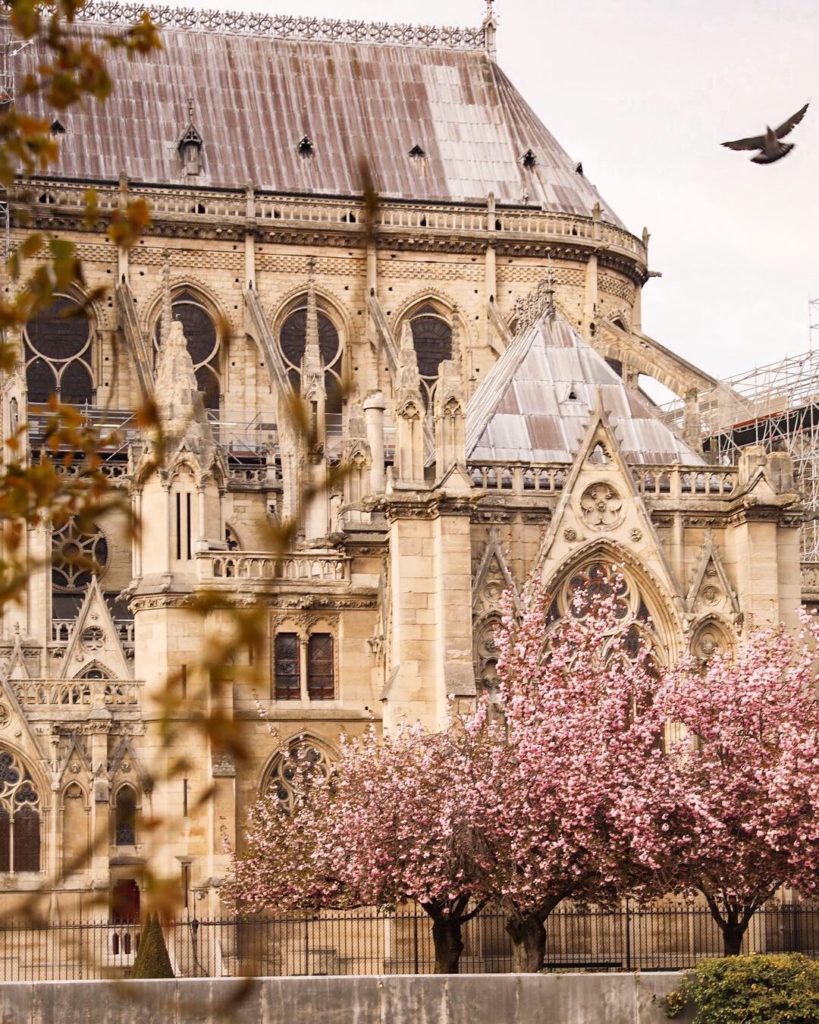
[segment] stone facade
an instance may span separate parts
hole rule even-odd
[[[69,918],[99,903],[127,916],[144,863],[178,879],[201,916],[218,913],[218,884],[228,866],[222,838],[236,839],[250,806],[266,788],[290,799],[280,744],[307,743],[320,763],[333,758],[340,736],[409,719],[434,727],[443,721],[450,696],[466,701],[494,684],[493,630],[503,593],[537,572],[549,583],[561,614],[574,581],[621,567],[627,581],[624,613],[649,634],[661,660],[728,647],[753,623],[794,620],[800,601],[799,508],[787,457],[750,449],[738,467],[712,467],[664,426],[637,389],[639,374],[651,374],[686,399],[715,382],[641,333],[640,294],[647,277],[647,236],[634,237],[596,202],[585,215],[495,199],[382,199],[374,216],[359,197],[258,190],[240,180],[219,189],[199,183],[187,155],[174,182],[98,181],[102,213],[137,195],[153,203],[153,224],[133,251],[119,250],[82,224],[83,185],[67,174],[35,185],[34,224],[75,241],[90,289],[107,288],[64,338],[47,316],[20,337],[21,371],[3,381],[0,412],[5,438],[27,418],[33,459],[47,390],[86,407],[88,418],[120,428],[126,440],[104,451],[109,474],[129,494],[144,529],[133,542],[116,514],[101,518],[94,534],[56,536],[47,523],[26,538],[33,568],[23,603],[4,608],[0,638],[0,752],[36,791],[39,866],[16,852],[24,832],[11,836],[11,862],[0,867],[4,909],[44,882],[52,905]],[[226,628],[224,612],[195,617],[185,602],[203,587],[266,608],[268,642],[253,665],[238,663],[227,705],[250,756],[240,764],[185,728],[185,716],[208,706],[200,659],[209,639]],[[514,396],[523,425],[552,402],[562,442],[538,442],[535,456],[511,423],[506,455],[492,457],[479,439]],[[149,443],[129,417],[144,390],[155,389],[171,441],[160,473],[145,472]],[[177,741],[163,747],[159,720],[170,679],[189,695]],[[312,445],[289,429],[285,406],[292,387],[307,400],[313,419]],[[300,532],[293,551],[279,558],[270,548],[269,525],[298,513]],[[97,575],[66,567],[67,540],[98,560]],[[186,767],[171,782],[155,782],[183,754]],[[349,468],[342,482],[320,487],[339,463]],[[91,859],[74,865],[71,856],[93,839]],[[530,358],[542,369],[522,380],[519,368]],[[304,508],[304,487],[319,485],[319,497]],[[143,823],[153,816],[166,824],[150,837]],[[566,370],[563,353],[572,351],[580,370]]]

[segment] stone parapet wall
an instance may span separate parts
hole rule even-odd
[[[4,1024],[82,1024],[92,1019],[98,1024],[212,1024],[227,1019],[239,1024],[290,1024],[295,1020],[308,1020],[313,1024],[492,1024],[644,1024],[662,1024],[667,1020],[661,1005],[662,997],[680,984],[678,973],[623,974],[496,975],[355,977],[267,978],[250,981],[213,979],[119,983],[103,982],[49,982],[0,985],[0,1021]],[[682,1024],[692,1021],[691,1013],[675,1018]]]

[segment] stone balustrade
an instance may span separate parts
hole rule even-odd
[[[647,495],[667,495],[672,497],[687,496],[730,496],[737,488],[738,467],[662,467],[641,466],[631,468],[638,492]]]
[[[469,235],[522,236],[572,242],[619,251],[642,263],[646,262],[646,249],[641,240],[618,226],[586,217],[545,211],[537,207],[497,206],[491,213],[487,206],[475,204],[457,206],[395,203],[384,200],[379,209],[378,229],[386,234],[407,231]],[[228,192],[138,185],[134,187],[134,193],[145,197],[151,204],[153,220],[182,219],[189,223],[193,217],[205,223],[226,222],[297,227],[341,227],[349,231],[366,231],[366,217],[363,205],[358,201],[298,197],[260,193],[251,195],[242,190]],[[84,213],[86,187],[58,182],[39,182],[32,198],[47,209]],[[117,185],[101,185],[96,189],[101,211],[112,211],[118,208],[122,197]]]
[[[236,580],[265,581],[333,584],[348,583],[350,579],[350,558],[335,551],[300,552],[279,556],[268,553],[238,552],[204,552],[196,555],[200,581],[211,583]]]
[[[51,644],[61,646],[67,646],[73,635],[77,623],[76,619],[53,618],[51,622]],[[133,619],[116,619],[114,622],[119,640],[126,652],[132,652],[134,645],[134,633],[135,625]]]
[[[31,709],[40,708],[44,709],[78,707],[90,707],[123,708],[131,710],[139,710],[141,682],[132,680],[96,679],[75,679],[62,681],[42,680],[16,681],[12,683],[17,699],[22,706]]]
[[[631,468],[637,491],[647,496],[666,496],[676,498],[695,498],[705,496],[730,496],[736,491],[738,469],[733,467],[636,466]],[[474,489],[486,491],[507,491],[511,493],[556,493],[562,491],[571,469],[566,464],[538,465],[485,462],[487,463],[468,463],[467,472]]]

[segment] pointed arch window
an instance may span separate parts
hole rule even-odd
[[[95,524],[83,528],[76,519],[72,518],[62,526],[52,532],[51,559],[52,595],[52,612],[55,620],[62,622],[75,618],[79,610],[87,588],[93,576],[102,574],[107,566],[109,553],[108,544],[102,529]]]
[[[204,403],[207,409],[219,409],[221,390],[220,360],[221,354],[221,338],[212,314],[191,290],[184,289],[172,299],[172,314],[174,319],[181,322],[196,375],[198,390],[204,394]],[[156,324],[154,332],[155,361],[158,356],[161,340],[161,317]]]
[[[422,385],[422,393],[426,407],[430,408],[441,361],[452,359],[452,326],[431,303],[420,307],[413,313],[410,322]]]
[[[340,433],[342,406],[342,347],[339,332],[329,316],[320,307],[317,311],[319,347],[324,366],[325,408],[329,426],[336,422],[329,417],[338,417],[337,421]],[[294,390],[300,393],[302,363],[305,352],[307,336],[307,299],[306,295],[284,320],[279,334],[279,345],[286,364],[288,375]]]
[[[22,332],[29,403],[44,404],[55,394],[62,403],[77,405],[93,404],[95,394],[94,363],[94,332],[92,323],[79,303],[68,295],[58,294],[49,307],[27,322]]]
[[[114,846],[135,846],[137,841],[137,794],[133,787],[127,784],[120,787],[116,794],[115,811]]]
[[[64,790],[62,804],[62,832],[63,836],[62,851],[64,868],[74,873],[82,871],[87,867],[88,845],[88,816],[86,812],[83,789],[74,781]]]
[[[649,665],[662,662],[662,650],[647,603],[635,579],[621,566],[616,566],[601,559],[595,559],[572,571],[555,590],[556,595],[549,612],[550,622],[568,616],[583,619],[590,613],[583,599],[600,600],[612,600],[614,616],[617,625],[613,631],[623,636],[625,641],[620,655],[634,660],[644,645],[648,652]],[[604,648],[608,646],[611,636],[600,638]]]
[[[262,784],[262,797],[274,797],[283,809],[291,813],[299,799],[314,786],[325,783],[332,777],[333,765],[329,752],[322,744],[309,738],[298,737],[288,743],[287,747],[276,755],[265,774]]]
[[[0,873],[39,872],[41,857],[41,799],[28,769],[10,750],[0,749]]]

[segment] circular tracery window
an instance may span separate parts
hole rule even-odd
[[[61,591],[71,591],[82,590],[90,583],[92,575],[102,573],[108,561],[108,551],[107,542],[101,529],[95,526],[92,532],[85,532],[80,529],[76,520],[72,519],[61,528],[52,534],[52,586]]]
[[[293,810],[299,798],[305,795],[312,787],[329,779],[332,773],[333,766],[327,751],[309,741],[295,740],[273,761],[263,786],[263,795],[275,796],[284,810],[289,812]]]
[[[29,321],[23,329],[23,338],[26,367],[26,378],[29,402],[44,403],[55,393],[64,404],[86,404],[93,401],[94,391],[92,364],[92,348],[93,332],[91,323],[76,301],[65,295],[58,295],[50,306]]]
[[[615,571],[612,566],[596,561],[571,575],[564,589],[564,599],[565,611],[576,618],[585,619],[589,613],[589,603],[614,597],[614,615],[621,622],[628,617],[630,609],[630,588],[625,576]]]

